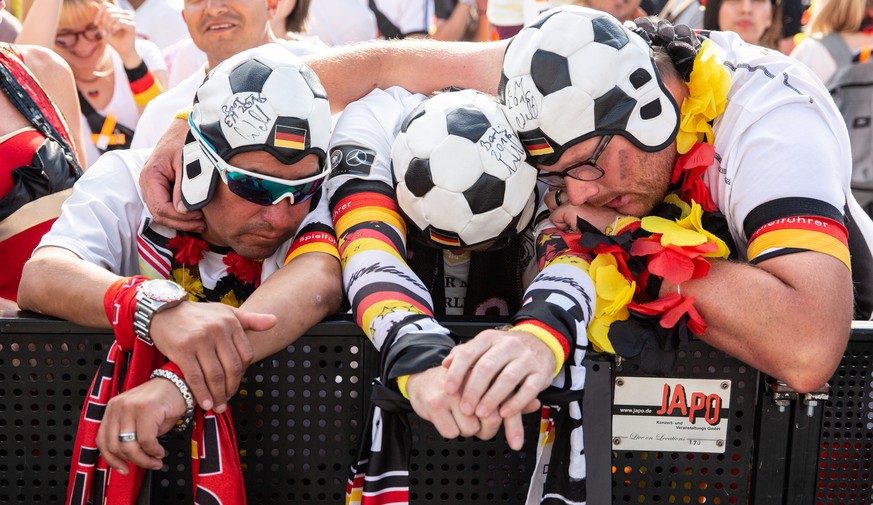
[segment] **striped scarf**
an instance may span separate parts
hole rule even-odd
[[[410,404],[401,394],[386,386],[377,378],[373,384],[370,409],[358,450],[356,462],[351,468],[346,490],[346,505],[400,505],[409,503],[409,470],[412,447],[412,435],[408,415],[413,412]],[[540,395],[544,402],[554,405],[542,407],[536,462],[525,505],[545,504],[550,505],[584,505],[587,499],[586,480],[586,468],[582,426],[582,391],[567,391],[550,388]],[[559,402],[559,396],[570,401]]]
[[[148,279],[142,275],[120,279],[108,289],[104,299],[104,307],[114,329],[116,339],[98,370],[84,403],[77,432],[70,473],[66,505],[78,505],[110,503],[114,505],[134,505],[139,494],[145,470],[129,463],[127,476],[108,467],[96,446],[96,438],[108,401],[116,395],[142,384],[148,380],[152,371],[157,368],[169,369],[181,377],[180,369],[170,362],[153,346],[136,337],[133,332],[133,312],[136,302],[136,286]],[[244,505],[246,501],[238,450],[230,410],[220,414],[195,408],[192,436],[192,484],[195,504],[220,503],[224,505]]]

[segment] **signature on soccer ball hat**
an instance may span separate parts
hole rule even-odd
[[[326,156],[331,129],[331,115],[326,93],[314,72],[281,45],[272,43],[242,52],[222,62],[210,72],[196,93],[189,121],[201,134],[194,135],[189,131],[183,151],[181,193],[186,207],[193,210],[204,207],[212,198],[220,179],[219,169],[211,158],[217,157],[226,162],[239,153],[253,151],[266,151],[285,164],[293,164],[314,153],[326,172],[331,168]]]
[[[526,156],[520,141],[512,131],[502,108],[493,97],[471,90],[443,92],[420,103],[404,120],[392,150],[392,165],[398,204],[408,223],[410,237],[436,248],[464,248],[489,243],[489,249],[505,246],[511,238],[523,231],[531,222],[536,205],[536,169],[525,161]]]
[[[523,29],[509,44],[504,59],[499,95],[507,110],[507,114],[532,161],[545,165],[553,165],[568,148],[591,137],[607,135],[621,135],[643,151],[654,152],[663,149],[673,141],[678,130],[678,106],[661,79],[648,44],[613,17],[601,11],[575,6],[563,6],[544,13]]]

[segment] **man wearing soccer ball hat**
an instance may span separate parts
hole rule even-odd
[[[437,321],[445,315],[512,316],[513,326],[484,332],[474,340],[494,347],[505,360],[495,363],[518,375],[501,379],[505,391],[493,390],[491,402],[518,403],[513,393],[518,387],[528,399],[517,410],[532,411],[538,405],[529,401],[551,384],[576,410],[584,383],[585,323],[591,319],[593,287],[581,257],[567,257],[544,266],[537,276],[533,238],[536,171],[524,161],[524,151],[495,98],[472,90],[443,92],[429,98],[396,87],[373,92],[346,108],[331,139],[332,172],[327,187],[342,259],[344,286],[357,322],[381,353],[382,365],[373,395],[374,401],[347,499],[356,504],[362,494],[373,498],[389,492],[393,499],[408,492],[408,460],[411,444],[405,413],[412,411],[432,423],[447,438],[466,436],[493,437],[502,423],[510,446],[521,450],[524,435],[519,414],[502,418],[495,408],[487,415],[460,404],[460,394],[446,392],[444,360],[458,339]],[[539,213],[540,228],[552,228],[544,204]],[[576,422],[573,448],[581,452],[581,427]],[[547,371],[524,367],[526,361],[550,363]],[[578,475],[577,485],[584,486],[584,472]],[[546,393],[543,402],[556,401]],[[370,441],[381,440],[378,449]]]
[[[225,504],[244,503],[245,496],[227,401],[239,385],[238,377],[222,377],[222,370],[244,370],[249,364],[286,347],[310,327],[337,310],[342,297],[338,256],[326,200],[321,197],[321,185],[331,169],[326,155],[331,119],[324,91],[310,70],[274,43],[229,58],[212,70],[200,87],[189,120],[190,130],[184,152],[183,200],[192,208],[201,208],[207,227],[202,234],[189,234],[155,224],[140,197],[137,177],[148,151],[116,151],[101,158],[77,183],[58,220],[26,265],[20,291],[21,308],[61,317],[86,326],[113,328],[116,337],[83,408],[71,469],[68,502],[134,503],[145,469],[161,469],[164,450],[156,438],[175,426],[182,431],[193,421],[193,442],[202,450],[200,472],[193,475],[197,491]],[[283,297],[263,297],[256,289],[262,283],[279,283],[288,289]]]
[[[659,341],[674,344],[689,330],[710,344],[804,392],[818,388],[828,380],[842,357],[853,315],[853,277],[856,291],[854,317],[868,319],[873,308],[870,245],[873,241],[873,225],[850,194],[851,163],[845,126],[826,89],[806,68],[778,53],[742,43],[733,33],[694,33],[686,27],[640,19],[629,28],[598,12],[577,7],[548,11],[508,44],[499,91],[530,157],[541,168],[540,179],[558,189],[548,200],[558,205],[551,217],[558,226],[577,229],[577,216],[588,222],[582,226],[582,248],[609,242],[623,243],[629,263],[624,278],[644,288],[627,307],[629,314],[616,322],[595,320],[588,330],[594,346],[626,355],[662,356],[651,339],[642,343],[635,337],[654,320]]]

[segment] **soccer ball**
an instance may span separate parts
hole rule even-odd
[[[605,12],[574,6],[565,6],[545,12],[515,36],[506,51],[498,94],[507,111],[507,115],[533,161],[546,165],[553,165],[566,149],[590,137],[621,134],[642,150],[651,152],[661,150],[672,142],[678,129],[678,107],[657,73],[649,44]]]
[[[490,96],[471,90],[441,93],[422,102],[404,120],[392,150],[392,165],[398,203],[412,230],[437,247],[468,247],[492,241],[502,242],[523,231],[531,221],[536,205],[536,169],[526,163],[523,147],[508,123],[501,106]]]
[[[219,181],[219,172],[204,149],[226,161],[237,154],[250,151],[267,151],[285,164],[293,164],[313,153],[325,164],[332,122],[326,93],[314,72],[280,44],[271,43],[242,52],[222,62],[211,71],[196,93],[190,119],[202,138],[189,132],[183,152],[182,197],[189,209],[199,209],[209,202]]]

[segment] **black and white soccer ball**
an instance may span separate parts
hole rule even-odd
[[[222,62],[209,73],[195,95],[191,119],[206,141],[202,142],[189,132],[183,152],[182,197],[188,209],[200,209],[211,200],[219,179],[218,169],[202,149],[209,149],[226,162],[237,154],[250,151],[267,151],[284,164],[294,164],[310,154],[316,154],[321,164],[328,163],[326,156],[332,126],[330,109],[325,90],[312,70],[280,44],[272,43],[242,52]]]
[[[514,37],[505,54],[499,96],[507,111],[507,115],[533,161],[546,165],[553,165],[566,149],[590,137],[608,135],[622,135],[642,150],[650,152],[661,150],[673,141],[678,130],[678,107],[656,70],[652,50],[646,41],[605,12],[576,6],[565,6],[544,12]]]
[[[406,118],[393,145],[392,164],[398,203],[416,237],[423,237],[431,246],[453,248],[468,247],[490,242],[503,245],[513,236],[523,231],[531,221],[536,205],[536,170],[526,162],[523,147],[508,123],[501,106],[490,96],[471,90],[441,93],[422,102]]]

